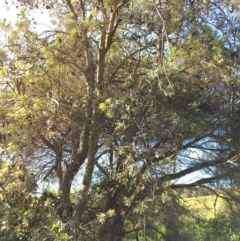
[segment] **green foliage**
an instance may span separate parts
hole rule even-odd
[[[200,204],[187,205],[179,200],[178,189],[208,185],[212,184],[214,191],[219,183],[234,179],[233,173],[238,173],[240,122],[239,101],[240,96],[239,79],[239,8],[236,1],[211,0],[187,1],[172,0],[156,2],[139,0],[67,1],[37,1],[13,0],[8,2],[20,10],[16,23],[0,22],[1,33],[0,62],[0,143],[1,151],[0,180],[1,188],[0,201],[2,205],[0,211],[2,226],[0,235],[3,240],[37,240],[46,239],[65,240],[70,237],[75,240],[97,240],[104,241],[121,240],[124,236],[129,239],[174,240],[190,240],[194,238],[218,239],[216,232],[221,228],[221,236],[227,239],[234,239],[223,227],[221,214],[210,220],[195,218],[192,206],[202,209]],[[34,8],[49,13],[53,26],[40,34],[35,28],[37,24],[31,15]],[[58,191],[46,190],[38,196],[34,191],[37,183],[58,184]],[[202,173],[198,181],[192,180],[185,183],[180,180],[197,173]],[[234,234],[238,235],[233,223],[229,222]],[[74,185],[79,189],[77,193],[71,194]],[[205,199],[206,206],[210,203]]]
[[[12,193],[8,195],[11,199],[11,203],[4,201],[4,205],[0,212],[2,217],[1,224],[0,234],[1,238],[0,239],[1,241],[22,240],[26,240],[33,241],[43,239],[66,240],[67,236],[65,231],[65,227],[59,221],[55,214],[55,210],[54,206],[56,201],[52,199],[52,196],[46,198],[46,192],[41,196],[37,197],[30,193],[22,199]],[[21,193],[26,195],[26,191],[19,190]]]
[[[203,236],[205,241],[210,240],[216,240],[223,241],[225,240],[238,241],[240,240],[239,223],[240,225],[239,213],[235,213],[229,212],[229,214],[220,214],[218,215],[214,218],[205,223],[204,228]]]

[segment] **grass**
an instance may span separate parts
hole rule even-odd
[[[223,209],[224,204],[224,200],[221,198],[216,198],[216,196],[214,195],[209,195],[205,196],[195,197],[190,198],[186,198],[182,199],[182,201],[183,205],[189,209],[194,211],[201,216],[206,218],[209,219],[213,218],[215,215],[217,213]]]

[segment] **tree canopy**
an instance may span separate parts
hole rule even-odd
[[[13,1],[7,0],[6,4],[19,8],[18,20],[13,24],[1,18],[0,81],[0,123],[1,161],[0,180],[1,200],[8,209],[12,199],[18,199],[17,195],[24,194],[23,202],[33,209],[39,205],[48,202],[52,205],[50,209],[42,209],[48,215],[53,215],[63,239],[67,236],[74,240],[121,241],[129,231],[125,221],[141,206],[147,207],[149,203],[158,203],[173,190],[203,186],[216,192],[231,183],[237,183],[239,158],[240,118],[239,95],[240,19],[238,1],[212,0],[168,0],[164,1],[120,0],[58,0]],[[49,14],[51,28],[39,33],[33,14],[36,9]],[[41,183],[57,184],[59,191],[44,198],[33,193],[42,192]],[[0,214],[8,218],[10,214],[4,211]],[[27,223],[26,212],[18,211],[23,214]],[[3,196],[12,195],[11,200]],[[71,192],[74,185],[77,191]]]

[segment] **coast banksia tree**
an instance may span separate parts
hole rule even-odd
[[[167,1],[115,0],[77,0],[13,1],[7,0],[8,4],[19,8],[18,20],[11,24],[7,20],[1,19],[0,79],[1,83],[0,131],[2,154],[4,160],[7,156],[11,163],[20,161],[33,170],[35,181],[58,183],[58,192],[54,210],[70,239],[79,240],[120,241],[131,230],[124,226],[126,221],[133,211],[147,200],[154,202],[174,189],[195,187],[207,185],[216,188],[216,182],[228,182],[238,170],[240,129],[239,84],[239,15],[237,1],[210,0],[188,1],[171,0]],[[40,33],[34,26],[38,24],[32,17],[35,10],[48,14],[52,27]],[[73,185],[78,188],[74,198],[70,192]],[[189,174],[193,177],[197,172],[197,177],[190,181]]]

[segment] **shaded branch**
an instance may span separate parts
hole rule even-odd
[[[109,175],[107,171],[96,161],[95,164],[100,171],[107,177],[109,177]]]
[[[159,181],[162,182],[168,181],[180,178],[194,172],[205,168],[210,167],[221,165],[228,163],[234,163],[240,155],[240,154],[238,154],[231,158],[226,160],[222,158],[219,159],[215,161],[207,161],[200,163],[197,164],[191,167],[187,168],[186,169],[176,173],[168,174],[160,178]]]
[[[218,176],[207,178],[203,178],[199,180],[198,180],[195,182],[188,184],[174,184],[169,186],[170,189],[187,188],[189,188],[203,185],[204,184],[211,183],[215,181],[217,181],[226,176],[224,175],[218,175]]]

